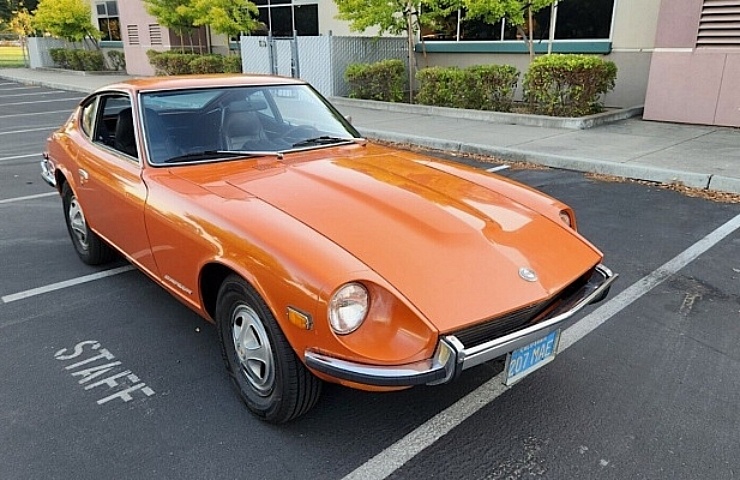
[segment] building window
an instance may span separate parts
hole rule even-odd
[[[106,1],[95,3],[98,22],[98,27],[102,34],[101,40],[106,41],[122,41],[118,10],[116,1]]]
[[[555,40],[610,40],[615,0],[568,0],[558,2],[555,35]],[[528,25],[523,25],[521,30],[507,23],[505,19],[493,25],[485,23],[477,19],[469,19],[465,17],[465,10],[463,9],[437,21],[436,28],[423,30],[422,34],[424,41],[457,41],[486,40],[493,41],[522,40],[522,32],[527,33]],[[533,21],[533,40],[547,40],[549,36],[551,16],[551,8],[547,7],[535,13]]]
[[[252,33],[259,35],[267,35],[271,29],[273,37],[292,37],[294,31],[300,36],[319,36],[318,17],[318,4],[308,4],[304,3],[294,4],[292,0],[253,0],[259,10],[259,21],[263,24],[263,29]]]

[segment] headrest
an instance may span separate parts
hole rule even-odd
[[[229,111],[234,112],[257,111],[267,109],[267,103],[264,99],[252,98],[247,98],[246,100],[236,101],[231,103],[228,107]]]

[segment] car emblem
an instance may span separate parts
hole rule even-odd
[[[530,282],[534,282],[538,280],[538,277],[535,271],[529,268],[523,267],[519,269],[519,276],[524,280]]]

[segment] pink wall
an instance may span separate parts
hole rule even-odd
[[[662,0],[656,36],[656,47],[652,57],[645,104],[644,119],[714,125],[740,126],[740,48],[695,48],[703,0]]]
[[[158,24],[157,20],[146,12],[143,2],[139,1],[119,1],[118,4],[126,63],[126,69],[128,74],[136,76],[154,76],[154,70],[149,63],[145,52],[150,49],[163,50],[169,49],[169,35],[167,29],[162,27],[162,39],[163,45],[152,46],[149,30],[149,25]],[[131,45],[128,33],[128,25],[137,25],[139,37],[139,45]]]
[[[696,35],[701,15],[702,5],[702,0],[662,0],[660,10],[655,42],[655,48],[693,48],[696,41]]]

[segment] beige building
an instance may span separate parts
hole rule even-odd
[[[532,35],[537,53],[580,53],[597,54],[616,63],[619,70],[615,90],[604,99],[607,106],[626,107],[646,104],[646,118],[683,122],[740,126],[740,26],[740,0],[563,0],[556,6],[536,13]],[[453,66],[494,63],[514,65],[525,72],[530,58],[521,32],[504,21],[491,25],[466,17],[463,9],[437,22],[437,29],[423,31],[416,45],[417,63],[420,67],[436,65]],[[183,39],[159,25],[146,11],[141,0],[91,0],[95,22],[104,34],[103,46],[124,49],[129,74],[150,75],[153,71],[146,58],[146,50],[186,49],[224,53],[237,46],[233,41],[203,28],[190,38]],[[271,29],[274,36],[309,35],[354,35],[347,23],[336,19],[337,9],[333,0],[254,0],[265,28],[261,35]]]

